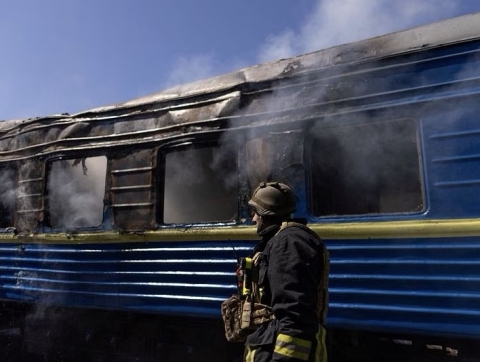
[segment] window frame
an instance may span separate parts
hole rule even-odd
[[[15,229],[16,227],[16,219],[17,201],[17,197],[18,196],[14,195],[13,200],[13,205],[9,206],[10,210],[11,221],[11,225],[2,227],[0,225],[0,233],[5,233]],[[15,190],[19,189],[18,188],[18,181],[19,179],[18,168],[16,164],[9,162],[0,164],[0,174],[7,169],[11,169],[13,173],[13,184]]]
[[[43,227],[52,230],[98,230],[103,229],[106,222],[110,217],[106,215],[109,211],[108,205],[109,193],[108,194],[109,186],[108,187],[109,179],[108,177],[109,171],[110,156],[106,153],[92,154],[78,154],[58,155],[45,159],[44,185],[43,189],[44,201],[44,208],[43,206],[44,214]],[[102,204],[102,219],[99,225],[93,226],[63,226],[59,227],[53,226],[51,222],[50,206],[49,185],[50,175],[52,171],[52,166],[54,162],[61,161],[72,161],[78,159],[84,159],[95,158],[98,157],[105,157],[106,162],[105,167],[105,173],[104,190]],[[81,163],[78,167],[82,167]]]
[[[424,214],[428,209],[428,202],[426,194],[423,158],[422,149],[422,143],[419,120],[415,117],[410,115],[399,115],[394,117],[386,115],[382,112],[372,112],[372,114],[361,114],[362,121],[352,121],[345,115],[322,120],[312,123],[309,128],[309,135],[306,139],[305,151],[306,167],[307,206],[309,217],[315,221],[353,221],[359,219],[370,219],[374,220],[385,219],[393,219],[411,218],[411,216]],[[314,193],[313,186],[313,159],[314,155],[311,151],[313,147],[315,131],[332,127],[352,127],[361,125],[386,124],[397,122],[412,122],[414,131],[417,160],[419,189],[420,197],[418,201],[422,203],[422,207],[418,210],[406,211],[382,212],[351,213],[320,215],[314,213],[313,206]]]
[[[229,226],[236,225],[240,222],[242,213],[243,206],[239,196],[241,184],[240,152],[239,144],[233,144],[234,150],[231,151],[235,155],[236,167],[236,180],[235,215],[232,220],[228,220],[181,222],[174,222],[168,223],[164,221],[165,217],[164,213],[165,205],[166,167],[167,154],[184,151],[191,149],[196,149],[222,147],[222,139],[187,139],[173,144],[164,145],[158,149],[157,160],[157,172],[155,172],[156,181],[155,186],[157,190],[156,195],[156,220],[157,228],[171,228],[194,225],[197,226]]]

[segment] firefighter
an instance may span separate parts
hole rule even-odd
[[[253,221],[256,225],[258,234],[262,239],[255,248],[252,259],[258,270],[258,285],[261,303],[271,307],[275,318],[263,323],[246,339],[244,361],[311,361],[326,362],[327,356],[324,325],[328,303],[328,288],[329,254],[318,235],[306,226],[306,219],[292,219],[292,214],[296,208],[296,198],[290,186],[280,182],[262,182],[254,192],[248,204],[252,209]]]

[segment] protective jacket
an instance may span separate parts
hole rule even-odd
[[[275,319],[260,325],[256,331],[247,337],[244,360],[253,362],[268,361],[312,361],[326,362],[325,331],[323,327],[326,315],[328,303],[328,290],[329,254],[318,235],[306,226],[306,220],[291,220],[268,231],[254,251],[262,253],[258,260],[258,284],[260,291],[260,303],[271,306],[275,315]]]

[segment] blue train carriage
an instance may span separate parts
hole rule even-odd
[[[432,351],[441,356],[461,356],[476,352],[469,342],[480,336],[479,187],[480,132],[478,95],[480,91],[480,13],[257,66],[175,88],[135,100],[83,112],[0,123],[0,324],[4,356],[38,356],[49,359],[130,361],[177,360],[194,361],[235,359],[242,346],[224,343],[219,308],[221,302],[235,292],[234,271],[237,256],[246,255],[257,241],[246,204],[252,189],[262,179],[280,179],[295,186],[299,201],[296,215],[307,217],[312,228],[323,237],[331,253],[329,326],[332,357],[338,360],[391,352],[391,348],[414,350],[414,357]]]

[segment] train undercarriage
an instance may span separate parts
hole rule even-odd
[[[241,361],[243,350],[243,343],[229,343],[225,341],[221,319],[156,315],[133,312],[77,309],[5,302],[0,305],[0,346],[3,362],[86,362],[125,362],[130,361],[151,362],[155,361],[180,362],[200,362],[215,361],[236,362]],[[409,361],[413,362],[434,361],[470,362],[479,360],[480,350],[475,341],[456,338],[427,337],[419,335],[365,332],[329,328],[328,333],[328,346],[329,362],[376,362],[385,361],[392,362]]]
[[[203,319],[190,317],[165,316],[127,312],[96,310],[82,310],[67,308],[55,308],[35,305],[3,303],[0,320],[0,345],[3,362],[61,362],[91,362],[170,361],[194,362],[201,361],[234,361],[241,357],[243,349],[242,344],[229,344],[224,340],[222,320]]]

